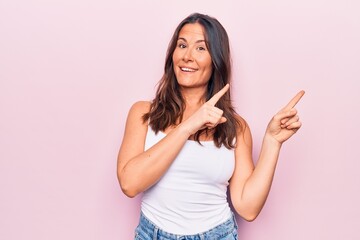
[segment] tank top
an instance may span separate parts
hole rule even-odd
[[[229,219],[232,215],[227,199],[227,190],[228,182],[232,175],[234,170],[235,164],[234,150],[230,150],[223,146],[219,148],[215,146],[214,141],[201,141],[201,146],[197,141],[187,140],[185,144],[170,167],[157,183],[144,192],[141,205],[141,210],[146,217],[161,229],[169,233],[185,235],[191,235],[203,232],[213,228]],[[149,125],[146,137],[145,146],[145,151],[167,135],[161,131],[156,134]]]

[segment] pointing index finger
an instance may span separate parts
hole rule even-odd
[[[212,96],[213,97],[206,102],[210,104],[213,106],[215,106],[215,105],[223,95],[227,92],[229,88],[229,84],[226,84],[221,90]]]
[[[291,109],[298,103],[305,93],[305,91],[301,90],[303,91],[301,91],[298,93],[297,94],[284,108],[284,110],[289,110]]]

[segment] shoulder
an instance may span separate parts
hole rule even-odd
[[[142,118],[142,116],[150,111],[151,102],[147,101],[137,101],[139,102],[135,102],[131,107],[128,114],[129,117],[133,117]]]
[[[151,103],[152,102],[144,101],[137,101],[139,102],[135,102],[131,107],[128,113],[127,121],[129,125],[139,124],[143,124],[143,118],[144,114],[148,113],[150,109]]]
[[[142,114],[148,113],[150,109],[151,103],[150,101],[137,101],[139,102],[135,102],[131,107],[130,112]]]
[[[249,147],[250,146],[252,146],[252,137],[251,133],[250,128],[246,120],[241,116],[237,114],[236,113],[235,117],[238,123],[239,123],[237,127],[237,132],[236,136],[237,142],[237,147],[235,148],[239,148],[239,146],[244,146],[244,144]]]
[[[242,134],[243,134],[246,129],[250,127],[249,126],[245,119],[241,116],[237,114],[235,114],[235,118],[238,124],[237,129],[237,135]]]

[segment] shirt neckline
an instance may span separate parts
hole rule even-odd
[[[203,145],[215,145],[213,140],[200,140],[200,143]],[[199,144],[196,140],[192,140],[188,139],[185,141],[188,143],[194,143]],[[168,134],[162,131],[159,131],[157,132],[164,136],[165,136]],[[147,127],[151,129],[151,131],[153,131],[155,133],[150,126]]]

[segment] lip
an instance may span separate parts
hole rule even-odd
[[[181,66],[179,67],[182,72],[191,73],[196,72],[198,69],[190,67],[185,66]]]

